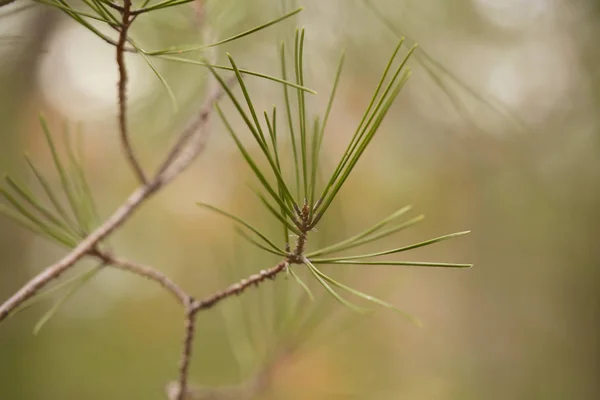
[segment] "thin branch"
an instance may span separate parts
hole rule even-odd
[[[264,281],[268,279],[273,280],[281,272],[285,270],[293,263],[297,263],[302,256],[306,242],[306,231],[304,231],[298,238],[294,252],[290,254],[278,264],[270,268],[261,270],[260,272],[231,285],[227,288],[203,299],[192,301],[188,306],[186,303],[186,312],[184,344],[180,360],[180,374],[178,380],[177,387],[174,389],[172,398],[176,400],[184,400],[188,391],[187,384],[187,378],[192,351],[194,337],[195,323],[195,317],[198,312],[204,310],[211,308],[222,300],[232,296],[238,296],[251,286],[257,286]],[[302,215],[304,229],[308,224],[308,213],[305,205]],[[261,388],[263,384],[262,382],[257,382],[257,389]]]
[[[188,385],[185,394],[185,399],[190,400],[206,400],[210,399],[217,400],[251,400],[265,393],[268,389],[273,379],[276,370],[289,361],[294,354],[295,348],[291,347],[285,347],[254,376],[247,381],[238,385],[213,387],[209,386],[198,386]],[[166,393],[169,400],[176,400],[177,390],[180,384],[176,381],[172,381],[166,387]]]
[[[187,392],[187,384],[192,351],[195,331],[196,313],[193,309],[192,303],[186,304],[185,333],[182,352],[179,365],[179,374],[177,387],[174,395],[175,400],[184,400]]]
[[[144,172],[139,163],[129,140],[129,134],[127,126],[127,99],[126,95],[127,89],[128,75],[124,57],[125,49],[125,45],[127,41],[127,35],[131,22],[131,0],[124,0],[122,15],[122,22],[119,32],[119,36],[116,48],[116,61],[118,65],[119,76],[118,85],[118,93],[119,113],[118,117],[121,143],[127,158],[139,181],[144,184],[148,182]]]
[[[182,351],[179,364],[179,376],[175,387],[168,390],[173,393],[169,397],[176,400],[184,400],[188,391],[187,384],[192,353],[195,329],[196,317],[198,312],[213,307],[216,303],[229,297],[239,295],[248,288],[252,286],[257,286],[267,279],[274,279],[276,275],[285,270],[290,264],[285,260],[274,266],[268,269],[261,270],[260,272],[229,286],[228,288],[198,301],[194,301],[191,297],[186,297],[185,308],[186,306],[185,332]]]
[[[211,96],[213,100],[205,102],[200,110],[198,119],[194,124],[197,134],[187,146],[183,145],[180,156],[174,159],[164,172],[156,176],[153,180],[137,190],[99,227],[89,235],[65,257],[56,263],[46,268],[0,305],[0,323],[4,320],[15,308],[33,296],[47,284],[58,277],[86,255],[91,253],[101,241],[118,228],[151,196],[169,183],[188,168],[194,160],[205,148],[210,132],[206,127],[210,121],[214,102],[223,95],[220,89]]]
[[[204,104],[199,114],[201,117],[197,125],[199,133],[195,142],[188,145],[191,151],[185,153],[185,158],[183,155],[168,169],[143,187],[137,190],[108,219],[61,260],[47,268],[28,282],[0,306],[0,322],[5,319],[12,310],[34,295],[49,282],[57,278],[87,254],[91,252],[97,245],[102,240],[119,227],[136,211],[139,206],[157,191],[163,187],[184,171],[203,150],[210,132],[204,127],[209,122],[214,102]],[[216,94],[215,98],[221,96]]]
[[[205,148],[208,141],[210,131],[209,126],[211,119],[214,104],[223,96],[223,90],[219,87],[212,92],[201,108],[197,118],[184,132],[175,146],[174,145],[173,158],[167,163],[163,163],[155,179],[160,181],[162,185],[170,182],[189,166]],[[184,135],[189,137],[184,139]]]
[[[219,301],[231,296],[240,294],[252,285],[256,286],[267,279],[274,279],[276,275],[289,266],[288,260],[283,261],[271,268],[259,272],[235,284],[200,301],[194,301],[192,297],[158,270],[127,260],[116,257],[108,253],[97,251],[91,251],[91,253],[113,267],[125,270],[156,282],[174,295],[185,308],[186,312],[184,323],[185,331],[182,350],[179,363],[179,373],[177,382],[170,397],[176,400],[184,400],[188,391],[188,380],[195,333],[196,318],[198,312],[212,307]],[[260,391],[265,387],[267,379],[266,374],[260,374],[248,389],[255,393]]]
[[[27,283],[0,306],[0,322],[6,318],[10,312],[34,295],[47,284],[58,277],[91,251],[102,240],[123,224],[138,208],[142,203],[158,189],[158,185],[148,185],[137,190],[98,228],[81,242],[68,254],[58,262],[49,266]]]
[[[145,266],[135,262],[117,257],[109,253],[98,251],[93,251],[91,254],[99,258],[112,267],[128,271],[135,274],[153,281],[159,284],[168,291],[185,307],[190,301],[190,296],[185,291],[172,281],[165,275],[159,271],[151,267]]]
[[[228,288],[203,299],[195,301],[192,305],[193,312],[195,313],[201,310],[207,309],[212,307],[220,301],[231,296],[236,296],[240,294],[248,288],[252,286],[256,286],[267,279],[273,280],[277,274],[286,269],[289,265],[288,261],[284,260],[273,267],[261,270],[260,272],[229,286]]]
[[[225,92],[215,79],[211,79],[212,84],[208,86],[207,94],[206,98],[201,107],[196,119],[190,124],[184,130],[177,141],[173,146],[158,170],[157,175],[163,174],[165,170],[171,167],[173,163],[180,155],[192,137],[198,132],[198,136],[207,136],[198,131],[200,127],[206,129],[214,103],[218,102],[223,96]],[[211,31],[208,27],[204,38],[211,39]],[[196,148],[204,146],[196,144]],[[230,85],[235,81],[231,78]],[[217,58],[214,53],[212,58]],[[200,150],[195,150],[190,153],[196,152]],[[172,170],[169,174],[173,174]]]

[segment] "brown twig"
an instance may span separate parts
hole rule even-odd
[[[177,387],[173,390],[173,394],[172,398],[176,400],[184,400],[187,392],[187,381],[194,337],[194,331],[196,314],[200,311],[211,308],[222,300],[234,296],[238,296],[251,286],[257,286],[264,281],[268,279],[273,280],[280,273],[288,268],[291,263],[301,263],[304,258],[303,254],[307,239],[307,231],[303,231],[298,239],[293,253],[289,253],[286,258],[276,265],[270,268],[261,270],[260,272],[231,285],[224,290],[215,293],[203,299],[194,301],[186,307],[186,312],[184,344],[180,360],[180,373]],[[301,215],[305,229],[309,225],[307,212]],[[259,382],[260,386],[265,382]]]
[[[116,60],[118,67],[119,74],[118,85],[118,93],[119,113],[118,117],[121,143],[127,158],[139,181],[143,184],[147,184],[148,181],[131,145],[127,125],[127,95],[126,97],[128,79],[128,75],[124,57],[125,49],[125,45],[127,41],[127,35],[131,22],[131,0],[124,0],[123,9],[121,13],[122,19],[119,31],[119,36],[116,47]]]
[[[201,130],[207,128],[211,117],[213,104],[219,101],[225,93],[220,86],[214,85],[211,89],[206,99],[201,107],[196,119],[194,120],[186,127],[158,170],[157,175],[161,175],[163,180],[169,180],[171,176],[177,175],[179,170],[187,165],[190,159],[193,159],[198,153],[202,151],[206,143],[207,135],[202,134]],[[232,85],[237,81],[233,78],[228,81],[228,85]],[[195,136],[198,139],[192,144],[189,143]]]
[[[55,264],[49,266],[27,283],[0,306],[0,322],[6,318],[11,311],[34,295],[48,283],[58,277],[91,251],[103,239],[123,224],[138,208],[142,203],[159,188],[155,185],[148,185],[135,191],[102,225],[89,235],[67,255]]]
[[[267,391],[275,373],[281,366],[288,362],[293,355],[295,350],[294,348],[286,347],[279,351],[275,357],[270,361],[253,377],[247,381],[237,385],[225,386],[206,386],[188,385],[184,398],[188,400],[249,400],[261,395]],[[176,400],[177,390],[180,384],[176,381],[172,381],[166,387],[166,393],[169,400]]]
[[[191,302],[186,305],[186,316],[184,324],[185,334],[184,336],[182,353],[180,358],[179,367],[178,385],[174,396],[175,400],[184,400],[187,392],[187,384],[189,373],[189,369],[191,361],[191,357],[193,348],[193,344],[195,333],[196,313],[193,308]]]
[[[199,311],[208,309],[226,298],[239,295],[252,286],[256,286],[268,279],[273,279],[291,264],[302,262],[304,249],[307,240],[308,214],[305,206],[301,215],[303,230],[297,241],[294,251],[288,254],[286,258],[276,265],[252,275],[220,291],[201,300],[195,300],[183,290],[162,273],[152,268],[130,261],[122,259],[96,249],[97,244],[126,221],[129,216],[149,197],[162,187],[168,181],[163,179],[164,175],[159,174],[154,180],[138,190],[99,228],[82,241],[75,249],[59,262],[48,267],[0,306],[0,322],[18,306],[38,292],[46,284],[52,280],[57,278],[65,271],[86,255],[95,256],[114,267],[129,271],[158,283],[173,294],[185,308],[186,313],[185,324],[185,332],[182,353],[180,358],[178,384],[174,395],[175,400],[183,400],[187,391],[187,383],[194,339],[196,316]],[[186,159],[186,166],[190,164],[193,159]],[[205,132],[201,131],[200,136],[206,136]]]
[[[276,275],[287,268],[289,264],[286,260],[271,268],[263,270],[235,284],[200,301],[194,301],[192,297],[158,270],[127,260],[116,257],[108,253],[96,251],[90,253],[113,267],[128,271],[156,282],[174,295],[185,308],[185,331],[182,350],[179,365],[179,372],[177,384],[171,397],[176,400],[184,400],[188,391],[187,386],[193,346],[197,313],[202,310],[210,308],[220,301],[232,296],[240,295],[243,291],[252,286],[257,286],[266,279],[274,279]],[[259,378],[249,390],[260,391],[265,384],[265,378],[262,373]]]
[[[173,154],[173,158],[162,165],[155,179],[160,181],[163,185],[169,183],[190,165],[205,148],[209,138],[208,129],[211,119],[214,104],[223,96],[224,92],[221,87],[214,87],[212,92],[208,95],[208,99],[204,103],[199,112],[197,118],[184,132],[169,155]],[[229,83],[232,84],[234,81],[230,79]]]
[[[167,170],[164,174],[159,174],[150,182],[135,191],[104,223],[88,236],[66,256],[55,264],[49,266],[27,283],[13,295],[0,305],[0,322],[6,318],[11,311],[34,295],[48,283],[58,277],[91,251],[106,237],[119,227],[150,197],[157,191],[165,186],[177,176],[186,170],[203,149],[210,132],[203,126],[208,123],[210,118],[202,117],[196,132],[196,142],[203,146],[197,146],[191,154],[184,159],[178,158],[176,168]],[[213,108],[213,101],[204,104],[198,115],[205,116],[211,113]],[[215,98],[220,97],[215,94]]]
[[[102,225],[89,235],[61,260],[47,268],[28,282],[12,296],[0,305],[0,322],[25,301],[32,297],[48,283],[60,276],[82,258],[87,255],[96,257],[116,268],[128,271],[158,283],[173,295],[185,307],[185,332],[179,366],[179,374],[174,399],[183,400],[186,395],[193,345],[197,312],[210,308],[226,298],[239,295],[252,286],[256,286],[268,279],[273,279],[293,263],[301,263],[309,229],[308,210],[305,205],[302,211],[296,208],[302,221],[302,233],[299,237],[294,252],[290,252],[280,263],[229,286],[225,289],[200,300],[195,300],[160,271],[98,250],[100,242],[118,228],[150,197],[186,170],[200,153],[204,150],[210,132],[207,128],[211,118],[213,106],[224,94],[223,88],[216,84],[211,88],[195,120],[183,131],[175,145],[171,149],[155,176],[149,182],[143,171],[130,144],[127,126],[127,88],[128,76],[123,53],[129,50],[124,46],[128,40],[127,33],[135,15],[131,10],[131,0],[124,0],[123,6],[112,7],[122,13],[122,23],[118,30],[119,38],[116,44],[116,56],[119,72],[118,92],[120,137],[124,151],[132,168],[143,186],[135,191]],[[262,381],[257,383],[257,388],[264,386]],[[231,86],[235,78],[227,83]]]
[[[209,296],[202,300],[196,301],[182,289],[174,283],[165,275],[153,268],[131,261],[116,257],[108,253],[95,250],[91,250],[90,255],[96,256],[110,266],[131,272],[156,282],[174,295],[185,308],[184,335],[182,351],[179,363],[179,373],[177,382],[170,397],[176,400],[184,400],[188,391],[188,381],[195,331],[196,318],[199,311],[210,308],[220,301],[232,296],[237,296],[251,286],[257,286],[266,279],[274,279],[276,275],[283,271],[289,266],[289,262],[285,260],[271,268],[263,270],[237,283],[231,285],[226,289]],[[266,383],[262,373],[248,390],[255,392],[262,390]]]
[[[168,291],[185,307],[190,302],[190,296],[185,291],[172,281],[165,275],[156,269],[128,260],[117,257],[109,253],[94,250],[90,253],[96,256],[110,266],[130,272],[158,283],[159,284]]]
[[[248,288],[252,286],[256,286],[267,279],[274,279],[277,274],[284,270],[289,264],[287,260],[285,260],[270,268],[262,270],[260,272],[229,286],[227,289],[216,293],[202,300],[195,301],[192,306],[192,311],[197,312],[201,310],[210,308],[220,301],[228,297],[240,294]]]
[[[218,102],[225,93],[216,80],[211,79],[212,84],[207,86],[207,94],[198,114],[196,118],[185,128],[159,168],[157,174],[164,174],[167,168],[173,169],[166,175],[171,175],[175,173],[177,168],[173,168],[173,163],[177,164],[184,161],[175,162],[176,159],[185,159],[185,157],[179,157],[193,137],[204,136],[201,134],[196,134],[201,127],[205,129],[208,125],[210,116],[212,109],[212,104]],[[208,26],[204,30],[204,42],[212,40],[212,31]],[[191,155],[201,150],[203,144],[197,143],[193,146],[188,147],[193,148],[188,151]],[[211,63],[216,63],[216,54],[212,51],[208,53]],[[229,86],[233,85],[236,81],[233,76],[227,83]]]
[[[222,300],[234,296],[238,296],[251,286],[257,286],[264,281],[268,279],[273,280],[280,273],[288,268],[290,264],[303,262],[304,258],[303,254],[307,240],[308,226],[310,225],[308,209],[305,205],[300,216],[302,220],[302,232],[298,237],[294,251],[288,254],[285,259],[276,265],[270,268],[261,270],[260,272],[231,285],[224,290],[215,293],[201,300],[195,300],[186,307],[186,315],[184,344],[180,360],[180,373],[177,386],[172,397],[176,400],[184,400],[187,390],[187,377],[192,351],[194,336],[195,317],[199,311],[211,308]],[[265,384],[260,381],[260,385]]]
[[[187,392],[187,383],[192,353],[192,348],[194,339],[196,316],[199,311],[211,308],[220,301],[230,297],[239,295],[248,288],[252,286],[257,286],[266,279],[273,279],[290,264],[285,260],[274,266],[268,269],[261,270],[260,272],[229,286],[227,289],[218,292],[199,301],[194,301],[189,298],[192,301],[186,305],[185,332],[179,366],[179,375],[177,383],[177,387],[173,390],[172,398],[176,400],[184,400]]]

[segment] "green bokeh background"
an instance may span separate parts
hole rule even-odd
[[[299,289],[283,279],[199,315],[191,378],[194,385],[237,385],[264,368],[264,356],[294,342],[294,352],[278,364],[261,399],[595,399],[600,395],[599,302],[600,166],[600,53],[595,39],[600,32],[600,10],[594,1],[510,1],[381,1],[373,2],[430,55],[481,95],[499,97],[526,128],[484,104],[442,72],[435,71],[446,91],[412,58],[413,76],[312,243],[331,243],[363,229],[406,203],[427,216],[423,223],[367,250],[398,246],[469,228],[471,235],[406,254],[405,259],[475,263],[470,270],[337,267],[327,271],[420,317],[425,325],[418,329],[396,315],[382,310],[370,318],[357,317],[325,297],[305,308],[310,311],[326,303],[325,316],[315,329],[293,338],[274,334],[270,328],[279,291]],[[175,378],[182,334],[182,313],[175,302],[151,283],[118,271],[104,271],[85,287],[34,337],[31,328],[53,302],[45,301],[0,324],[0,399],[162,399],[165,385]],[[19,1],[0,10],[0,169],[33,183],[21,154],[28,153],[51,173],[51,163],[36,116],[43,111],[57,135],[65,118],[83,123],[87,167],[101,216],[108,216],[136,186],[119,148],[114,101],[107,105],[96,98],[116,67],[75,63],[109,47],[95,39],[62,52],[57,44],[67,36],[73,45],[88,36],[64,16],[39,5],[15,14],[8,12],[23,5]],[[202,296],[277,262],[236,239],[231,223],[194,206],[197,201],[209,202],[249,219],[276,237],[279,231],[248,190],[249,172],[220,123],[216,124],[207,150],[188,172],[142,208],[109,242],[120,255],[156,266],[193,293]],[[346,48],[346,66],[325,142],[325,172],[330,171],[356,126],[397,39],[358,0],[306,1],[299,18],[218,49],[221,61],[228,50],[243,67],[278,75],[276,44],[298,25],[307,28],[307,84],[320,93],[311,99],[313,109],[324,110],[339,53]],[[207,72],[201,68],[174,64],[157,64],[175,90],[180,109],[174,111],[164,90],[142,62],[131,108],[133,140],[146,168],[155,167],[180,128],[197,107]],[[0,299],[6,298],[37,272],[66,253],[0,217]],[[281,15],[280,1],[207,1],[207,17],[221,39]],[[133,34],[155,49],[200,40],[189,6],[139,19]],[[261,110],[282,102],[280,86],[250,77],[247,81]],[[82,98],[70,83],[89,80],[89,89]],[[100,104],[94,114],[81,105]]]

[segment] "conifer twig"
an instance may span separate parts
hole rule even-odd
[[[121,13],[122,19],[119,29],[119,36],[116,47],[116,62],[118,66],[119,77],[118,82],[118,103],[119,107],[118,116],[119,127],[121,143],[127,159],[137,178],[143,184],[147,184],[148,181],[144,172],[130,143],[130,136],[127,125],[127,93],[128,74],[125,62],[125,45],[127,41],[127,36],[131,22],[131,0],[124,0],[123,9]]]
[[[107,264],[115,268],[130,272],[153,281],[159,284],[168,291],[184,306],[189,302],[190,296],[185,291],[172,281],[165,275],[159,271],[151,267],[140,264],[132,261],[117,257],[107,252],[95,251],[91,253],[96,256]]]

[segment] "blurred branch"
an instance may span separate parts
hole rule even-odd
[[[455,84],[475,99],[493,111],[511,120],[519,130],[527,130],[527,126],[521,118],[502,101],[489,93],[482,93],[475,89],[464,80],[459,77],[440,62],[436,60],[420,46],[415,53],[415,58],[434,82],[444,93],[457,112],[462,117],[478,130],[482,129],[473,122],[470,113],[457,95],[452,90],[447,83],[450,82]],[[412,45],[417,44],[414,40],[410,38],[400,25],[392,21],[386,13],[374,4],[373,0],[360,0],[387,29],[398,38],[407,38],[407,44]]]
[[[100,251],[92,251],[91,254],[96,256],[108,265],[109,265],[115,268],[125,270],[158,283],[172,294],[182,305],[186,305],[189,301],[190,297],[176,284],[171,281],[168,277],[152,267],[145,266],[126,259],[119,258],[109,253]]]
[[[180,137],[169,153],[158,171],[158,176],[160,176],[163,184],[169,182],[181,173],[204,149],[209,135],[202,131],[207,129],[212,112],[212,105],[220,100],[225,92],[218,87],[214,86],[211,91],[200,110],[196,118],[182,133]],[[232,86],[236,81],[232,79],[227,82]]]
[[[212,84],[208,88],[208,94],[204,102],[196,119],[186,127],[179,137],[177,141],[172,147],[162,164],[159,168],[157,174],[162,175],[164,180],[169,180],[178,174],[178,171],[182,168],[203,149],[207,136],[200,132],[201,128],[206,128],[209,120],[212,109],[211,105],[217,102],[222,98],[224,91],[218,86],[214,80],[211,80]],[[211,29],[205,28],[204,38],[209,40],[213,37]],[[209,56],[211,62],[217,61],[215,51],[211,51]],[[190,144],[195,135],[197,138]],[[233,84],[235,80],[231,80],[229,84]],[[189,150],[183,154],[185,148]]]
[[[4,101],[0,110],[0,120],[2,124],[2,133],[0,137],[0,146],[4,151],[0,164],[0,168],[4,169],[15,160],[21,151],[17,148],[23,141],[23,136],[11,134],[21,128],[19,118],[27,107],[30,99],[36,95],[36,75],[42,59],[41,55],[53,37],[53,33],[57,26],[59,15],[47,7],[38,7],[33,3],[16,2],[6,7],[0,7],[0,27],[8,26],[11,19],[23,17],[23,11],[31,16],[25,20],[23,35],[19,35],[10,45],[11,49],[1,57],[0,86],[2,94],[11,101]],[[10,63],[3,62],[11,59]],[[7,32],[0,36],[4,37]],[[0,47],[4,47],[0,42]]]
[[[295,349],[289,348],[285,348],[277,354],[275,358],[269,362],[253,377],[249,380],[238,385],[214,387],[198,386],[192,385],[187,387],[183,400],[250,400],[264,393],[268,388],[273,379],[274,372],[290,359]],[[176,400],[178,386],[178,382],[171,382],[166,387],[166,393],[169,400]]]

